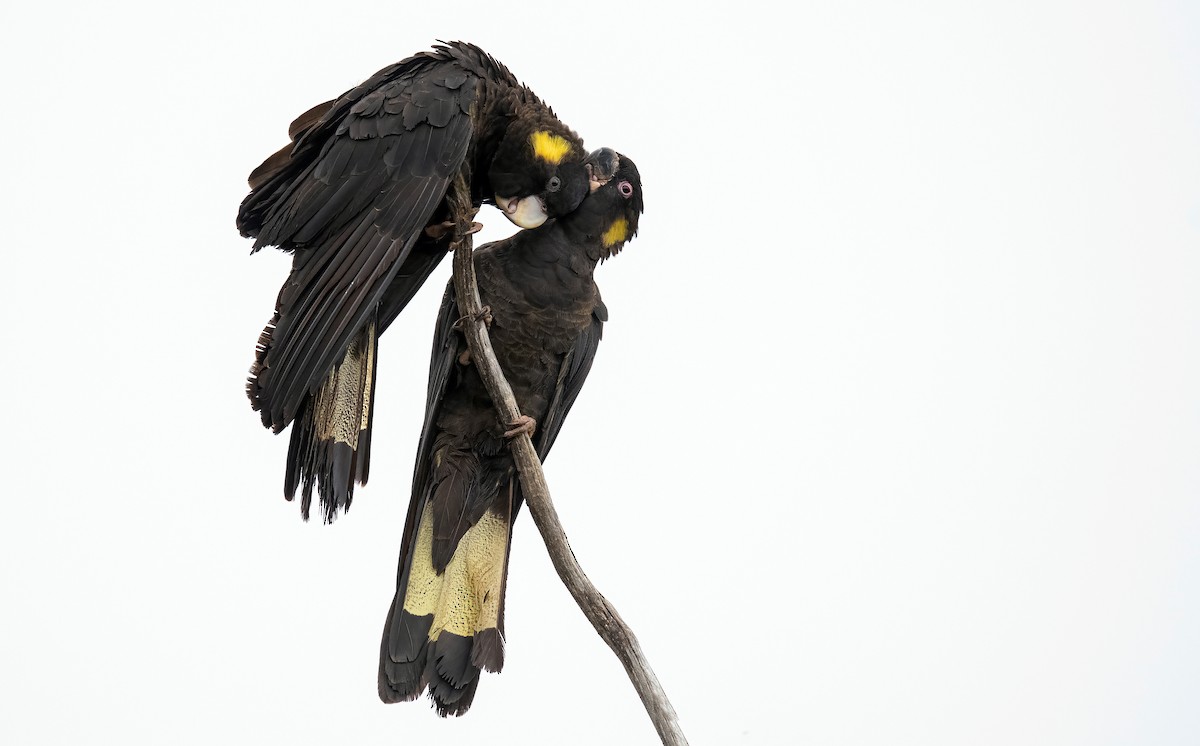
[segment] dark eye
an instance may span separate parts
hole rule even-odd
[[[627,198],[631,197],[634,191],[632,184],[628,181],[621,181],[618,186],[618,190],[623,197]]]
[[[557,192],[561,187],[561,179],[557,176],[552,176],[547,183],[547,187],[546,187],[549,192]]]

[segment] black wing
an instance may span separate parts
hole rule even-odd
[[[411,297],[443,255],[412,251],[445,195],[449,182],[464,162],[472,137],[471,107],[479,79],[433,53],[422,53],[383,70],[336,101],[318,106],[298,119],[293,128],[294,143],[286,157],[275,154],[252,175],[253,190],[243,203],[237,224],[244,235],[256,237],[255,248],[273,245],[296,251],[291,275],[279,294],[276,314],[262,336],[249,392],[266,425],[280,431],[293,419],[306,395],[315,389],[388,292]],[[389,288],[399,278],[405,289]]]
[[[430,475],[435,424],[459,353],[459,342],[462,338],[454,328],[459,317],[457,302],[453,284],[449,283],[445,292],[436,322],[430,365],[425,415],[417,450],[412,490],[398,569],[398,585],[402,587],[416,533],[419,518],[424,510],[428,492],[427,485]]]
[[[580,334],[571,350],[566,354],[561,365],[554,395],[543,419],[537,423],[537,430],[534,437],[534,446],[540,461],[544,462],[554,442],[590,371],[602,334],[603,323],[608,319],[606,307],[601,300],[594,309],[590,325]],[[524,501],[524,495],[518,480],[514,486],[512,513],[514,519]]]
[[[428,491],[435,425],[461,349],[460,342],[463,338],[455,329],[459,314],[454,287],[450,282],[445,293],[436,323],[430,366],[425,417],[419,441],[414,472],[412,492],[398,571],[398,583],[403,587],[409,558],[415,538],[417,522],[425,507]],[[602,335],[603,323],[609,318],[603,302],[598,302],[589,325],[579,336],[561,364],[554,395],[534,438],[534,445],[540,459],[544,461],[557,436],[589,373]],[[513,503],[514,517],[524,499],[517,483]]]
[[[435,332],[431,357],[425,416],[419,442],[414,474],[413,495],[420,495],[427,478],[432,455],[433,429],[457,358],[461,350],[460,341],[464,339],[455,329],[459,314],[454,286],[451,282],[447,287],[435,326]],[[591,369],[602,335],[603,324],[608,318],[606,307],[601,300],[593,311],[591,322],[578,337],[573,347],[564,357],[557,380],[555,392],[544,417],[538,424],[534,444],[539,457],[544,460],[553,444]]]
[[[598,301],[589,326],[585,328],[563,360],[556,385],[556,389],[546,414],[538,425],[538,432],[534,443],[540,460],[544,461],[554,442],[589,373],[602,336],[603,323],[608,319],[607,309],[602,301]]]

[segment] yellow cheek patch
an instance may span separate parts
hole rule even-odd
[[[529,136],[535,156],[550,164],[559,165],[565,157],[572,152],[572,144],[562,137],[547,131],[538,131]]]
[[[617,218],[601,236],[602,244],[606,249],[616,244],[626,241],[628,237],[628,221],[624,218]]]

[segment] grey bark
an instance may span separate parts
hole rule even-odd
[[[511,439],[510,447],[516,462],[529,511],[543,539],[558,575],[598,633],[620,660],[655,727],[664,746],[688,746],[670,701],[646,659],[635,636],[611,604],[588,579],[572,552],[552,501],[539,460],[529,435],[523,433]],[[521,416],[514,395],[496,359],[481,311],[481,304],[472,258],[472,238],[468,232],[473,214],[465,179],[460,177],[455,183],[453,214],[459,216],[454,244],[453,277],[462,322],[461,327],[467,339],[471,356],[504,424],[515,423]]]

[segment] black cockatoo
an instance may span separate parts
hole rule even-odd
[[[367,482],[378,335],[397,317],[448,250],[455,222],[469,223],[472,216],[453,214],[448,194],[459,183],[468,188],[473,207],[492,202],[518,227],[531,228],[576,209],[590,188],[582,140],[501,64],[474,45],[456,42],[439,45],[381,70],[358,87],[299,116],[288,131],[292,141],[255,169],[249,179],[251,190],[238,211],[237,226],[244,236],[255,238],[253,250],[272,245],[294,253],[292,271],[279,293],[275,313],[260,336],[247,392],[264,425],[278,432],[293,422],[284,490],[289,501],[302,489],[302,513],[307,520],[315,481],[328,522],[349,506],[355,482]]]
[[[397,588],[383,632],[378,680],[379,694],[386,703],[416,699],[427,687],[440,715],[461,715],[471,705],[481,669],[499,671],[503,662],[503,616],[508,554],[513,521],[523,500],[508,439],[516,431],[501,423],[471,359],[465,339],[456,326],[459,314],[452,282],[445,294],[435,331],[424,424],[419,442],[411,496],[399,564]],[[591,158],[598,178],[607,179],[570,214],[479,249],[474,256],[481,302],[490,309],[489,335],[497,357],[516,398],[540,458],[545,459],[591,368],[607,313],[592,275],[597,263],[616,254],[636,233],[644,204],[640,176],[632,160],[604,148]]]

